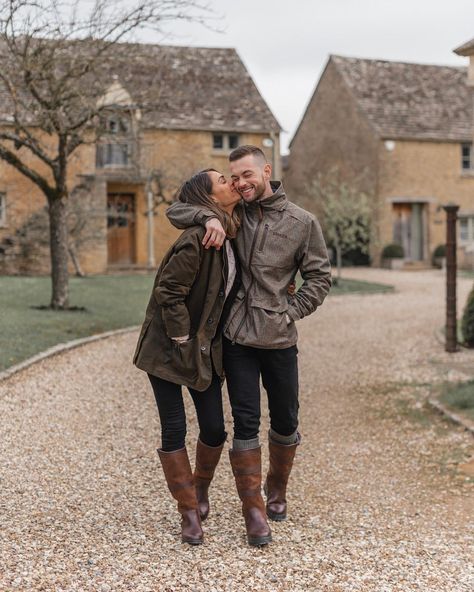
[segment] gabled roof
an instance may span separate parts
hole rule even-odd
[[[130,95],[135,106],[141,109],[143,126],[169,129],[256,132],[279,132],[281,127],[264,100],[236,51],[231,48],[206,48],[120,43],[115,46],[101,77],[105,96],[113,85],[117,85]],[[5,92],[0,87],[0,120],[8,121],[11,117]],[[69,51],[87,51],[87,41],[76,41],[69,44]]]
[[[467,69],[462,67],[454,67],[351,58],[338,56],[331,56],[330,60],[334,63],[358,104],[378,135],[383,138],[466,141],[472,139],[473,111],[471,90],[467,85]]]
[[[462,56],[469,56],[474,54],[474,38],[460,46],[454,50],[454,54],[455,53]]]

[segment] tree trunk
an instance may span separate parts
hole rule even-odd
[[[68,258],[67,219],[66,220],[67,197],[63,195],[48,200],[49,204],[50,240],[52,293],[50,307],[56,310],[67,309],[69,306],[69,291]]]

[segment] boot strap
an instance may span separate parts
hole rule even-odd
[[[171,493],[184,489],[192,487],[194,487],[194,480],[190,480],[185,482],[177,484],[172,487],[169,488]]]

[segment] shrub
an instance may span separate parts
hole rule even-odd
[[[401,244],[393,243],[387,245],[383,248],[382,255],[382,259],[404,258],[404,250]]]
[[[439,244],[434,250],[432,256],[432,265],[435,267],[442,267],[442,264],[440,260],[446,257],[446,246],[443,244]]]
[[[469,295],[463,314],[461,326],[463,335],[464,343],[470,347],[474,347],[474,286]]]

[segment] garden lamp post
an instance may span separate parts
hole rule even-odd
[[[446,337],[445,350],[448,352],[454,352],[458,351],[457,338],[456,290],[456,277],[457,273],[456,254],[456,229],[457,213],[460,206],[453,204],[448,204],[442,208],[446,211],[447,217],[446,246]]]

